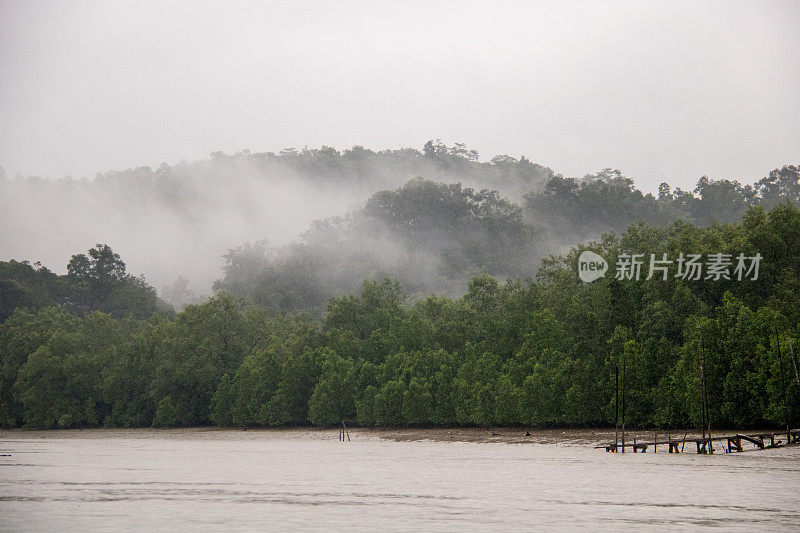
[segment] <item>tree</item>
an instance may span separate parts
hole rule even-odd
[[[309,401],[308,417],[313,424],[321,426],[331,426],[339,424],[342,420],[351,420],[355,418],[355,401],[353,387],[355,376],[355,368],[352,361],[340,357],[333,352],[328,352],[323,355],[322,372]]]

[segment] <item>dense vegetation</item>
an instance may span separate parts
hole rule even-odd
[[[20,229],[0,235],[0,246],[6,257],[40,259],[50,267],[88,243],[103,241],[123,251],[134,273],[145,272],[160,294],[177,309],[202,300],[217,279],[217,289],[275,311],[306,312],[319,319],[329,299],[357,292],[363,278],[396,278],[407,295],[436,293],[455,297],[465,293],[470,278],[485,273],[501,279],[534,277],[543,258],[568,252],[572,247],[611,230],[619,234],[640,221],[659,227],[681,219],[703,226],[738,221],[750,205],[771,206],[786,200],[800,202],[797,166],[778,168],[753,185],[701,178],[690,192],[662,184],[655,195],[643,192],[618,170],[607,169],[581,178],[567,178],[525,157],[498,156],[480,162],[476,153],[463,145],[429,141],[422,147],[375,151],[359,146],[340,151],[327,146],[269,152],[212,153],[210,159],[103,173],[93,180],[20,178],[0,180],[0,226]],[[227,266],[220,277],[224,251]]]
[[[234,154],[213,153],[205,160],[105,172],[90,180],[72,178],[0,177],[0,229],[0,259],[36,259],[52,268],[70,254],[96,242],[107,242],[123,252],[132,272],[143,273],[178,310],[188,303],[198,303],[190,293],[206,296],[219,275],[225,250],[267,238],[271,246],[280,247],[296,239],[317,220],[358,211],[374,193],[394,189],[419,176],[440,183],[461,183],[465,189],[498,191],[503,197],[519,204],[524,193],[541,188],[554,172],[523,157],[499,156],[485,162],[477,161],[474,152],[459,144],[448,146],[433,140],[420,147],[376,151],[357,146],[341,151],[328,147],[282,150],[278,153],[242,151]],[[402,254],[395,254],[400,261],[393,263],[389,253],[402,247],[386,231],[374,250],[361,249],[368,262],[349,277],[340,275],[324,282],[322,297],[287,298],[287,309],[310,306],[320,311],[329,297],[356,291],[363,277],[377,270],[372,264],[389,265],[394,273],[402,267]],[[458,279],[455,287],[431,263],[426,291],[463,293],[469,273]],[[430,255],[428,263],[438,262],[438,255]],[[270,253],[277,260],[286,253]],[[439,280],[447,281],[449,285],[438,287]]]
[[[396,190],[378,191],[367,200],[364,207],[345,216],[316,221],[297,244],[272,248],[261,242],[228,251],[223,277],[214,287],[272,310],[303,311],[319,316],[330,298],[356,292],[363,278],[397,278],[406,294],[464,294],[470,278],[485,273],[501,279],[534,277],[542,260],[552,254],[566,253],[571,247],[611,231],[619,234],[637,222],[660,227],[682,220],[701,226],[739,221],[750,206],[771,207],[786,200],[800,206],[800,169],[793,165],[774,170],[755,184],[744,186],[736,181],[701,178],[693,191],[682,191],[662,182],[657,196],[637,190],[632,180],[609,168],[580,180],[556,175],[527,192],[521,205],[502,197],[497,191],[442,184],[417,177]],[[432,148],[423,158],[478,171],[480,166],[442,146],[438,153]],[[488,177],[502,161],[514,168],[528,164],[508,158],[495,158]]]
[[[534,227],[524,221],[520,207],[500,197],[498,191],[476,190],[456,184],[447,185],[417,178],[397,190],[378,192],[369,199],[363,209],[344,218],[338,217],[317,221],[303,237],[303,242],[276,249],[257,243],[229,251],[223,277],[213,287],[270,309],[288,311],[309,311],[318,314],[332,296],[357,292],[363,278],[388,276],[398,279],[407,293],[463,293],[470,277],[484,272],[503,277],[522,277],[534,275],[538,240]]]
[[[261,241],[230,250],[213,298],[175,313],[143,278],[129,275],[120,257],[104,244],[71,258],[65,276],[28,262],[0,262],[0,425],[29,427],[334,424],[343,419],[363,425],[587,425],[613,422],[614,371],[624,369],[629,423],[676,427],[698,424],[699,357],[702,352],[713,424],[747,426],[800,421],[800,380],[796,347],[800,339],[800,168],[786,165],[751,186],[734,181],[701,178],[692,192],[661,185],[657,196],[643,193],[618,171],[607,169],[581,179],[565,178],[524,158],[499,156],[484,164],[464,145],[447,146],[437,140],[422,148],[374,152],[357,146],[342,153],[330,148],[260,154],[215,154],[207,161],[105,174],[90,182],[25,182],[54,196],[102,191],[109,205],[133,195],[145,210],[160,206],[198,233],[206,196],[233,194],[258,203],[258,194],[242,195],[226,177],[249,176],[248,188],[261,181],[301,182],[321,190],[367,190],[362,208],[315,222],[299,242],[274,248]],[[621,281],[611,275],[588,285],[577,280],[575,262],[586,241],[597,239],[590,246],[614,264],[620,253],[740,253],[764,256],[758,280],[687,281],[679,278]],[[195,300],[183,279],[162,294],[181,305]],[[262,211],[237,204],[237,211],[259,217]],[[3,184],[10,192],[20,181]]]
[[[58,275],[38,263],[32,265],[26,261],[16,261],[0,262],[0,323],[9,317],[15,309],[22,308],[34,310],[49,306],[63,306],[72,313],[82,316],[92,311],[101,311],[118,318],[130,316],[137,318],[147,318],[159,309],[166,309],[166,305],[158,299],[156,292],[143,278],[132,276],[126,272],[126,266],[119,256],[107,244],[98,244],[85,254],[75,254],[69,261],[66,275]]]
[[[191,163],[183,162],[173,166],[164,163],[157,169],[146,167],[100,174],[95,178],[97,183],[109,188],[121,185],[128,187],[133,184],[142,189],[149,189],[153,195],[179,203],[181,207],[189,210],[198,208],[193,202],[197,183],[204,183],[244,175],[251,175],[266,181],[302,181],[308,183],[345,189],[358,186],[370,192],[402,185],[411,177],[422,176],[440,182],[461,182],[468,186],[502,191],[504,195],[516,198],[539,187],[555,174],[551,169],[532,162],[523,156],[518,159],[507,155],[494,156],[489,162],[478,162],[478,153],[459,143],[449,147],[440,140],[428,140],[422,150],[407,148],[376,151],[360,146],[340,151],[328,146],[301,149],[287,148],[278,153],[242,151],[235,154],[212,153],[210,159]]]
[[[787,411],[793,424],[800,422],[800,381],[797,371],[800,330],[800,209],[788,200],[765,210],[767,194],[748,188],[740,221],[703,227],[680,219],[661,225],[635,224],[619,237],[609,234],[590,246],[614,264],[620,253],[760,253],[764,257],[757,280],[687,281],[676,277],[618,281],[611,274],[589,285],[578,281],[574,264],[582,246],[545,261],[534,281],[502,281],[485,274],[472,277],[465,295],[454,299],[442,296],[407,298],[399,282],[377,276],[364,282],[359,295],[331,298],[319,322],[303,314],[284,314],[220,293],[201,305],[190,305],[181,313],[119,318],[83,307],[52,306],[17,309],[0,327],[0,419],[4,425],[39,427],[119,426],[335,424],[343,419],[367,426],[516,424],[530,426],[608,424],[614,421],[614,372],[624,365],[629,424],[679,427],[699,424],[699,356],[702,349],[713,426],[782,425]],[[490,248],[497,221],[516,229],[503,235],[527,240],[529,230],[512,204],[462,189],[421,184],[451,202],[461,219],[440,229],[459,236],[461,225],[476,232],[485,261],[494,261],[497,249]],[[373,197],[365,212],[401,213],[383,220],[423,244],[429,230],[407,221],[402,214],[408,208],[402,190]],[[70,275],[100,277],[97,263],[72,260]],[[47,289],[37,293],[37,276],[53,281],[52,274],[38,272],[24,289],[43,296],[42,305],[50,303]],[[585,201],[595,180],[573,187],[567,198]],[[694,204],[665,195],[651,201],[674,205]],[[610,208],[608,216],[633,216]],[[465,249],[453,243],[456,257]],[[504,266],[513,275],[513,261]],[[615,179],[601,181],[613,188]]]

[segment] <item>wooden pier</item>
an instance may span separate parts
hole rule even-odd
[[[787,398],[783,359],[781,349],[779,329],[774,327],[775,345],[779,361],[781,393],[785,423],[785,431],[753,434],[737,434],[712,437],[711,424],[712,419],[709,407],[706,382],[705,343],[703,337],[697,341],[697,366],[699,382],[700,424],[702,437],[687,438],[688,429],[682,439],[673,440],[668,432],[666,440],[658,441],[658,434],[654,432],[653,440],[649,442],[637,442],[635,436],[632,443],[626,441],[625,419],[627,364],[624,350],[621,356],[621,375],[619,360],[615,366],[615,442],[605,445],[599,445],[594,448],[604,448],[608,452],[618,452],[625,453],[626,449],[636,452],[646,453],[650,446],[656,453],[658,445],[666,446],[669,453],[683,453],[686,443],[694,443],[697,454],[714,454],[714,443],[722,442],[722,448],[725,453],[740,452],[744,451],[742,442],[752,444],[756,450],[768,449],[800,444],[800,429],[790,429],[790,408]],[[790,338],[789,345],[797,382],[800,386],[800,376],[794,356],[794,349]]]
[[[749,443],[759,450],[783,447],[789,444],[800,444],[800,429],[795,429],[787,432],[774,433],[740,434],[712,437],[685,438],[675,440],[669,439],[660,441],[656,439],[648,442],[638,442],[634,439],[634,443],[613,443],[605,445],[596,446],[596,448],[603,448],[608,452],[624,452],[626,448],[634,452],[646,453],[650,446],[655,453],[659,445],[667,448],[669,453],[682,453],[685,445],[689,442],[690,448],[695,448],[698,454],[714,454],[714,443],[719,442],[727,443],[727,447],[723,445],[725,453],[739,452],[744,451],[742,443]]]

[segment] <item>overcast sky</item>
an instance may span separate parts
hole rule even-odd
[[[277,151],[284,147],[331,145],[341,149],[357,144],[377,149],[422,145],[429,137],[468,144],[486,159],[499,153],[523,154],[564,174],[578,176],[606,167],[618,168],[650,191],[663,179],[687,188],[703,174],[751,182],[779,165],[800,163],[800,2],[521,2],[517,3],[357,2],[45,2],[0,0],[0,164],[8,174],[91,177],[98,171],[206,158],[211,151]]]

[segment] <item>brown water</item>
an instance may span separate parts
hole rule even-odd
[[[0,442],[0,474],[0,528],[5,531],[34,530],[286,530],[334,529],[446,530],[463,529],[532,530],[587,528],[597,530],[672,528],[682,530],[700,528],[797,530],[800,526],[800,447],[728,455],[612,454],[582,446],[487,444],[448,442],[398,442],[354,435],[353,442],[339,443],[335,432],[302,437],[290,433],[219,432],[210,437],[157,438],[148,433],[135,437],[41,438],[15,433]]]

